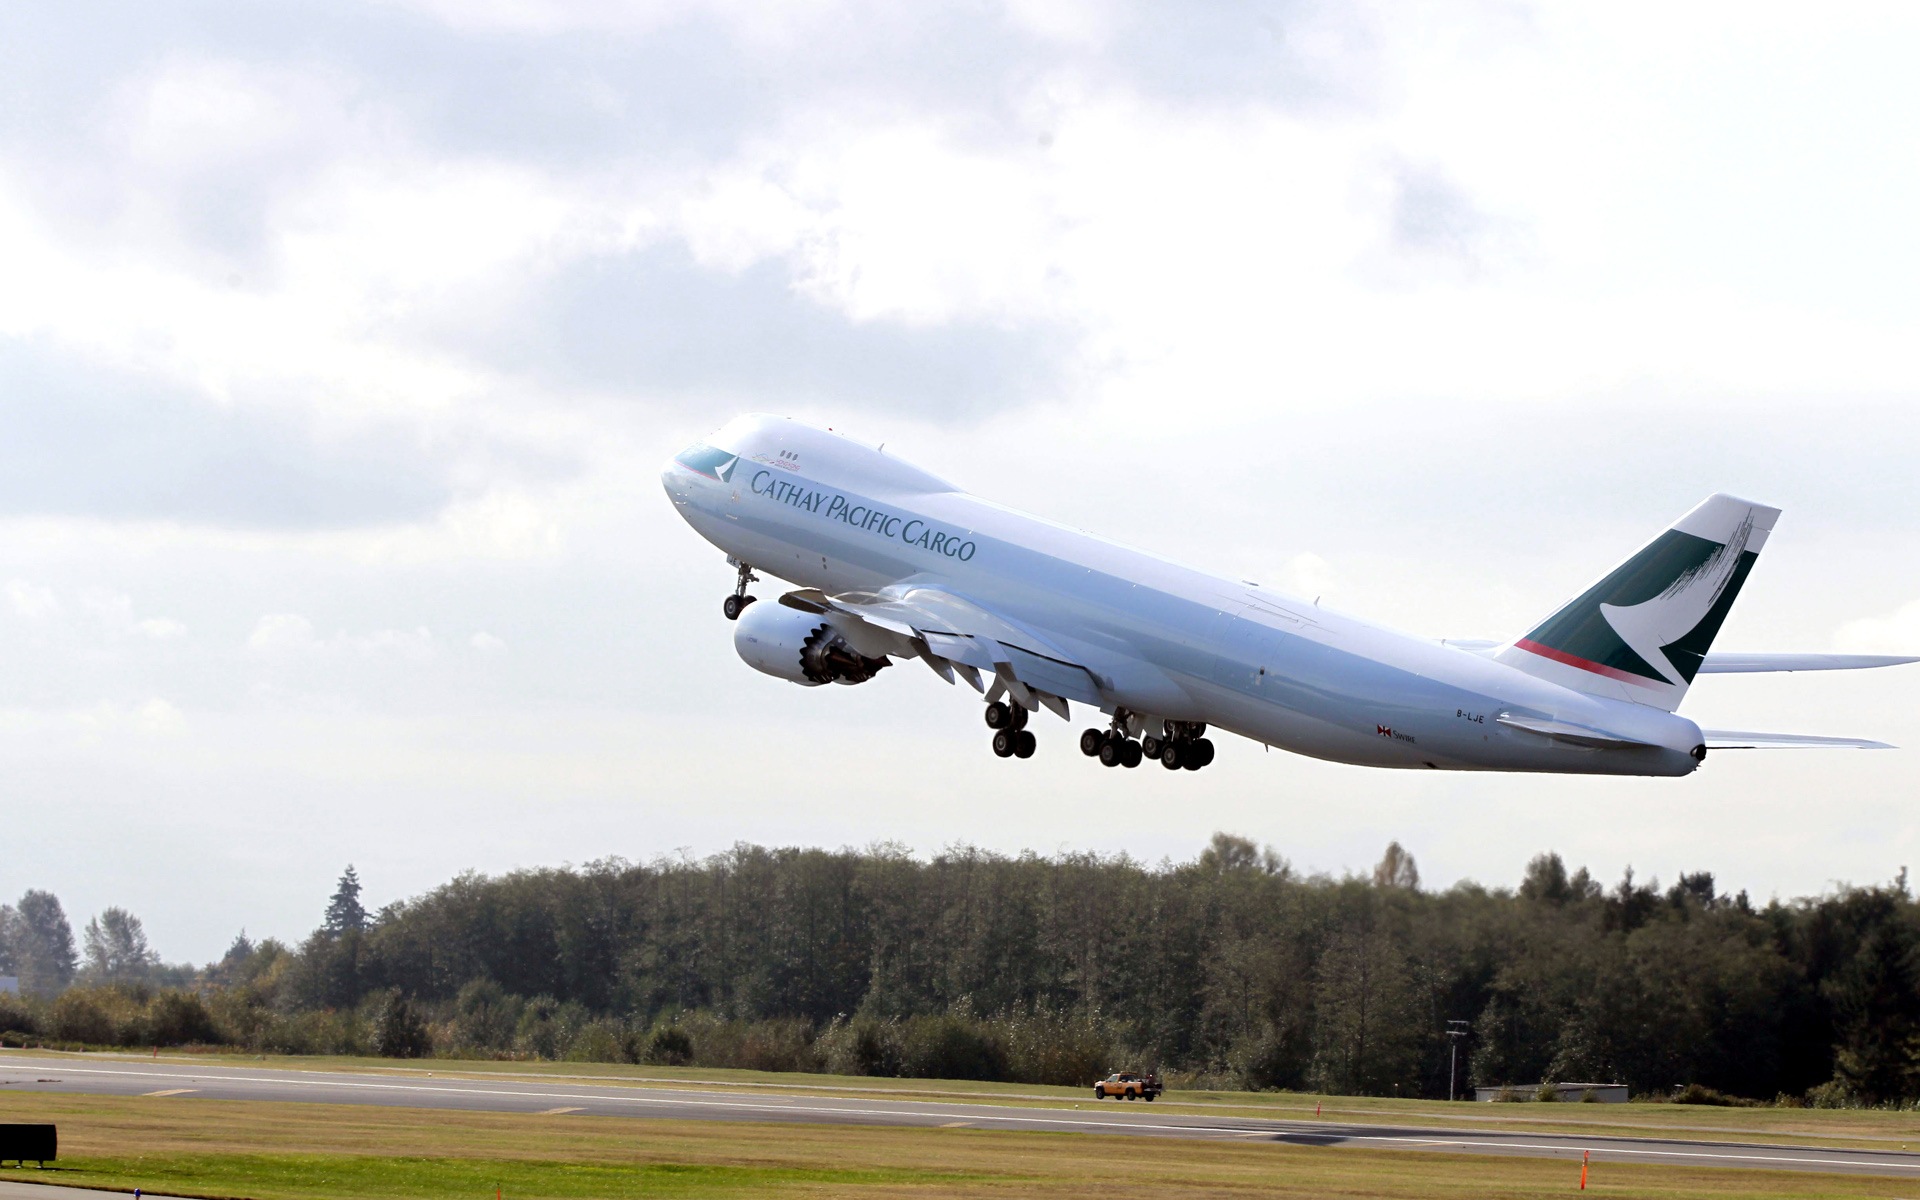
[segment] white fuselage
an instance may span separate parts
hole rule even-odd
[[[1702,733],[1692,721],[1654,707],[1585,694],[1506,666],[1480,653],[1401,633],[1253,584],[1224,579],[976,497],[878,451],[792,420],[750,416],[715,434],[714,447],[738,458],[720,479],[670,462],[662,481],[685,521],[730,557],[824,594],[869,592],[908,582],[938,586],[1028,631],[1092,674],[1102,709],[1208,724],[1283,749],[1324,759],[1369,766],[1678,776],[1695,770]],[[1500,722],[1502,715],[1605,731],[1635,745],[1583,746]]]

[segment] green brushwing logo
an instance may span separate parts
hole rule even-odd
[[[1685,686],[1691,683],[1758,556],[1746,548],[1754,530],[1751,513],[1725,545],[1677,530],[1670,530],[1520,640],[1519,647],[1584,670],[1637,684]]]

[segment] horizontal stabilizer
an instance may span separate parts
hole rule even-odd
[[[1865,669],[1912,663],[1920,660],[1911,656],[1827,654],[1819,653],[1762,653],[1710,652],[1705,656],[1698,673],[1761,673]]]
[[[1647,745],[1647,743],[1591,727],[1543,718],[1521,716],[1502,712],[1496,719],[1500,724],[1575,745],[1593,748],[1606,748]]]
[[[1805,735],[1777,734],[1716,730],[1703,730],[1708,750],[1754,749],[1827,748],[1884,749],[1896,748],[1886,743],[1864,739]]]

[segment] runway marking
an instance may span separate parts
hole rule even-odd
[[[560,1115],[585,1111],[583,1107],[556,1107],[539,1112],[534,1115]]]
[[[157,1097],[164,1097],[189,1094],[198,1090],[191,1088],[174,1088],[144,1093],[143,1096],[148,1098]]]
[[[947,1129],[956,1128],[970,1127],[973,1122],[963,1121],[956,1121],[943,1124],[939,1127]]]
[[[1073,1110],[1055,1110],[1054,1115],[1023,1116],[1004,1112],[967,1114],[894,1108],[887,1109],[752,1102],[706,1098],[697,1092],[671,1096],[609,1095],[395,1083],[381,1081],[313,1078],[323,1072],[305,1072],[307,1079],[237,1074],[222,1077],[226,1084],[284,1085],[368,1091],[454,1095],[494,1098],[572,1099],[637,1106],[679,1106],[756,1112],[878,1117],[925,1122],[943,1117],[966,1118],[976,1124],[1065,1126],[1069,1128],[1193,1134],[1285,1135],[1306,1132],[1278,1124],[1268,1128],[1238,1130],[1207,1125],[1085,1118],[1072,1115]],[[1632,1148],[1612,1145],[1595,1152],[1620,1158],[1665,1158],[1805,1166],[1813,1168],[1857,1167],[1920,1173],[1920,1162],[1861,1160],[1793,1155]],[[1461,1139],[1447,1143],[1463,1149],[1564,1154],[1579,1150],[1583,1144]],[[70,1068],[65,1073],[120,1077],[181,1078],[179,1074],[146,1070]],[[1404,1147],[1419,1140],[1412,1137],[1343,1132],[1338,1135],[1345,1143],[1375,1142]],[[149,1095],[173,1095],[199,1090],[187,1088]],[[192,1078],[205,1079],[205,1071]]]

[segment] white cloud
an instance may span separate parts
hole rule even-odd
[[[60,607],[58,599],[50,588],[18,579],[12,579],[5,584],[4,592],[10,606],[16,615],[31,620],[39,620],[56,614]]]
[[[99,372],[136,382],[123,409],[176,403],[148,425],[68,408],[58,502],[0,476],[1,595],[0,731],[13,758],[146,727],[181,731],[120,759],[77,751],[22,792],[23,836],[44,843],[72,820],[60,786],[108,797],[129,776],[204,795],[210,812],[277,789],[290,760],[376,777],[400,764],[445,788],[444,811],[526,812],[527,780],[608,787],[606,804],[530,853],[559,858],[783,836],[857,845],[894,832],[928,846],[990,830],[1002,849],[1071,843],[1087,803],[1119,815],[1105,848],[1183,853],[1276,786],[1301,796],[1290,855],[1329,869],[1445,800],[1527,819],[1457,822],[1456,871],[1508,880],[1533,850],[1594,837],[1577,814],[1598,805],[1654,813],[1605,831],[1624,862],[1711,844],[1764,892],[1877,875],[1882,846],[1916,838],[1893,800],[1857,841],[1825,824],[1788,847],[1725,814],[1790,808],[1777,768],[1722,761],[1688,785],[1716,804],[1673,806],[1630,784],[1384,776],[1228,751],[1194,803],[1169,807],[1157,782],[1035,760],[1059,805],[977,818],[978,712],[904,673],[828,696],[783,689],[734,662],[713,605],[730,581],[718,555],[677,522],[653,482],[661,457],[740,407],[776,407],[847,427],[1001,500],[1431,634],[1510,635],[1706,491],[1724,487],[1792,502],[1798,534],[1783,527],[1723,640],[1793,646],[1830,627],[1840,648],[1894,653],[1920,646],[1911,473],[1920,367],[1912,355],[1920,175],[1887,148],[1916,142],[1910,18],[1738,22],[1648,6],[1246,9],[1020,1],[976,7],[423,0],[343,9],[322,28],[297,15],[126,29],[107,42],[65,27],[0,43],[82,85],[34,91],[42,116],[0,146],[0,331],[86,395]],[[669,835],[630,796],[658,772],[631,749],[663,705],[715,742],[805,746],[849,713],[899,734],[900,752],[840,785],[871,796],[855,809],[818,794],[681,814]],[[1721,682],[1696,688],[1698,713],[1774,683],[1747,728],[1814,694],[1834,721],[1898,741],[1902,682],[1888,678]],[[176,478],[142,474],[139,456],[197,412],[261,418]],[[486,731],[520,730],[531,711],[567,714],[507,787],[446,718],[456,708]],[[1826,790],[1911,794],[1904,757],[1821,759]],[[508,346],[539,323],[598,326],[599,370],[562,371],[580,345]],[[0,355],[10,436],[45,391]],[[901,816],[897,783],[924,757],[946,762],[920,810]],[[444,844],[446,862],[514,866],[482,830]],[[288,855],[283,806],[237,854]],[[306,719],[351,713],[359,754]],[[179,482],[222,485],[219,501],[179,508]],[[85,878],[98,848],[78,845],[56,868]],[[999,352],[1015,366],[972,376],[963,368]],[[232,930],[200,913],[214,955]],[[378,434],[377,454],[328,456]],[[352,504],[392,480],[397,500]]]
[[[318,637],[311,620],[298,613],[265,614],[257,621],[247,640],[247,649],[251,654],[269,661],[289,662],[320,657],[390,657],[416,663],[423,662],[434,656],[436,645],[432,632],[424,626],[411,629],[381,629],[363,634],[355,634],[342,630],[325,639]]]
[[[1340,578],[1330,563],[1320,555],[1310,552],[1304,552],[1292,557],[1285,566],[1282,587],[1303,598],[1319,598],[1337,594],[1340,588]]]
[[[484,655],[491,655],[503,651],[506,647],[507,643],[499,637],[484,631],[478,631],[471,636],[469,644],[476,651]]]
[[[187,724],[185,717],[176,707],[163,699],[156,697],[149,700],[140,706],[135,716],[135,722],[140,731],[148,734],[174,736],[185,731]]]
[[[247,639],[247,647],[250,652],[269,658],[282,658],[313,653],[319,646],[311,620],[297,613],[280,613],[261,616]]]
[[[1856,619],[1839,626],[1833,639],[1836,650],[1847,652],[1890,654],[1920,654],[1920,599],[1881,617]]]

